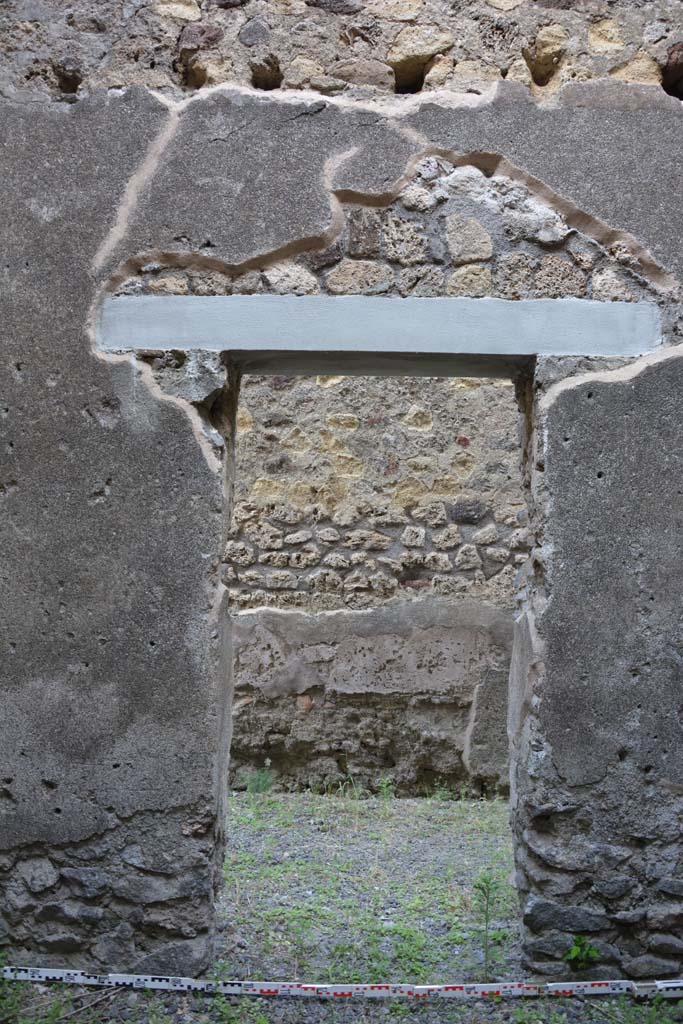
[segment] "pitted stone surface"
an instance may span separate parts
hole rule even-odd
[[[634,977],[673,973],[681,961],[657,966],[647,952],[651,942],[645,921],[665,920],[670,928],[679,897],[680,847],[676,837],[681,810],[680,681],[675,667],[680,640],[676,552],[669,544],[680,491],[677,398],[683,382],[683,362],[676,352],[667,360],[613,372],[549,396],[540,417],[536,459],[546,469],[535,473],[534,488],[546,542],[536,558],[532,594],[538,638],[535,645],[518,646],[519,663],[513,658],[512,685],[528,708],[523,726],[513,713],[511,723],[521,742],[513,775],[515,829],[521,841],[518,851],[519,886],[528,897],[524,923],[535,934],[550,929],[596,933],[614,947],[609,962]]]
[[[676,45],[680,45],[681,11],[675,0],[609,5],[592,0],[576,5],[564,3],[538,4],[516,0],[466,0],[454,7],[439,0],[291,0],[266,3],[259,0],[167,0],[121,7],[112,0],[93,5],[91,0],[76,0],[66,9],[56,0],[36,4],[15,0],[4,5],[0,67],[4,89],[28,87],[36,93],[68,100],[94,87],[119,88],[131,84],[192,92],[225,81],[267,89],[308,87],[326,95],[370,96],[385,93],[439,90],[478,92],[505,77],[529,86],[540,103],[549,101],[566,82],[613,78],[633,82],[664,82],[671,89],[678,83]]]
[[[211,958],[215,844],[221,833],[220,792],[212,769],[222,743],[217,723],[226,698],[226,668],[217,666],[211,638],[220,632],[216,587],[207,577],[205,556],[217,563],[222,543],[223,491],[218,469],[207,465],[185,411],[155,395],[134,364],[104,362],[91,354],[87,325],[95,290],[89,266],[113,219],[115,201],[167,115],[160,102],[142,92],[119,97],[102,95],[71,107],[4,107],[3,179],[16,202],[6,220],[7,257],[2,287],[4,318],[1,470],[3,573],[13,582],[2,598],[3,711],[0,723],[0,829],[2,906],[14,959],[25,963],[135,965],[155,956],[192,974]],[[185,899],[188,906],[161,930],[130,894],[118,893],[118,854],[126,835],[165,850],[175,865],[156,901]],[[190,628],[195,641],[179,650],[176,639]],[[173,437],[174,460],[164,459],[164,444]],[[188,503],[183,477],[191,479],[194,505]],[[82,868],[88,876],[61,875]]]

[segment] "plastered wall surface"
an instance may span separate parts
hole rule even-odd
[[[513,693],[511,722],[525,754],[513,770],[513,815],[515,834],[522,837],[518,857],[528,952],[540,972],[559,974],[562,966],[548,962],[570,932],[590,933],[607,964],[620,966],[632,977],[662,976],[680,971],[681,883],[682,853],[677,836],[681,811],[679,721],[681,679],[676,669],[680,641],[677,611],[679,592],[666,556],[681,485],[677,445],[672,441],[682,371],[679,352],[660,362],[642,361],[620,371],[570,380],[565,391],[549,389],[537,410],[544,441],[537,437],[536,460],[545,463],[544,479],[534,481],[549,513],[545,529],[544,586],[534,592],[533,609],[518,624],[525,668],[510,677],[533,712],[516,719]],[[643,448],[657,454],[643,466]],[[590,595],[577,607],[575,594]]]
[[[122,192],[142,150],[149,145],[165,116],[154,99],[140,95],[133,120],[129,98],[111,102],[103,95],[78,109],[5,107],[3,161],[6,186],[14,201],[4,224],[2,434],[3,547],[1,815],[2,938],[23,961],[129,963],[197,969],[208,957],[208,922],[220,869],[215,846],[222,833],[222,782],[213,765],[226,752],[222,728],[227,680],[218,569],[223,539],[224,494],[221,467],[203,458],[185,411],[155,395],[130,360],[104,362],[92,355],[88,328],[89,308],[95,293],[90,264],[112,221],[111,194]],[[201,522],[188,534],[185,517],[194,504],[202,508]],[[171,459],[161,438],[173,438]]]
[[[506,676],[509,647],[486,633],[491,607],[513,615],[515,588],[527,558],[530,535],[521,478],[522,428],[513,382],[467,378],[360,378],[326,374],[309,380],[278,374],[243,378],[237,422],[236,498],[223,575],[233,611],[253,609],[235,650],[236,688],[232,753],[235,786],[247,784],[247,769],[276,764],[279,784],[326,787],[349,775],[371,789],[389,775],[404,792],[434,785],[470,786],[475,792],[508,791],[507,708],[502,686],[495,699],[483,700],[482,680]],[[608,249],[578,230],[528,188],[500,173],[489,177],[473,165],[458,167],[444,157],[427,157],[387,209],[344,203],[335,235],[327,247],[240,274],[221,269],[171,267],[151,260],[116,285],[116,296],[299,295],[494,296],[505,299],[563,298],[634,303],[650,298],[629,245],[616,239]],[[416,634],[397,633],[372,673],[365,668],[366,647],[324,642],[327,611],[367,610],[367,616],[347,616],[345,630],[354,635],[360,623],[385,637],[391,620],[371,610],[406,600],[422,602],[421,614],[435,625],[427,655],[413,663]],[[202,371],[221,363],[217,355],[158,354],[145,355],[158,382],[178,393]],[[479,617],[464,616],[472,631],[466,654],[459,656],[438,624],[449,604],[458,605],[464,597],[480,602]],[[297,645],[288,641],[292,619],[272,616],[255,630],[259,608],[308,611],[298,620]],[[451,667],[451,693],[448,702],[431,666],[441,636],[439,659]],[[328,674],[332,663],[355,684],[342,703]],[[262,674],[270,668],[282,675],[275,687],[263,683]],[[282,669],[281,643],[285,642],[287,670]],[[384,663],[390,665],[391,686],[383,676]],[[310,659],[316,657],[319,670],[311,677]]]
[[[215,866],[222,856],[222,803],[229,734],[224,559],[236,388],[215,365],[202,364],[175,387],[145,355],[105,358],[93,352],[90,326],[102,287],[114,291],[132,277],[184,271],[231,280],[290,261],[327,288],[335,268],[312,271],[303,254],[326,251],[341,236],[346,206],[388,208],[427,157],[438,156],[521,184],[565,221],[570,248],[580,233],[619,280],[641,289],[662,308],[665,347],[679,342],[677,285],[683,212],[677,201],[681,103],[658,87],[613,80],[571,84],[539,98],[514,80],[476,93],[395,97],[383,107],[372,97],[250,92],[240,85],[158,96],[141,87],[108,93],[25,80],[23,50],[6,48],[2,159],[9,203],[5,225],[2,476],[4,716],[0,725],[2,939],[17,961],[197,972],[211,957]],[[622,365],[581,359],[543,360],[519,387],[525,412],[523,442],[532,559],[514,646],[511,677],[512,805],[527,957],[536,972],[559,973],[567,935],[579,931],[601,946],[604,972],[662,976],[680,971],[681,870],[678,830],[681,777],[677,758],[679,553],[674,528],[678,494],[678,359],[675,351]],[[472,212],[492,240],[492,253],[459,264],[492,266],[515,246]],[[541,241],[535,276],[548,256],[570,261],[593,290],[596,277],[551,240]],[[658,7],[651,20],[667,21],[666,44],[676,40],[675,9]],[[550,24],[566,13],[521,4]],[[18,11],[9,9],[14,40],[24,39]],[[650,17],[650,7],[627,8],[627,18]],[[603,10],[585,14],[585,33]],[[455,274],[450,246],[443,265]]]

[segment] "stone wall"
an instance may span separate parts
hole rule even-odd
[[[288,785],[333,788],[351,777],[356,785],[376,790],[383,779],[400,792],[431,792],[436,786],[485,794],[507,789],[507,686],[512,637],[512,614],[482,602],[462,598],[456,602],[440,600],[397,602],[372,610],[325,612],[316,616],[271,610],[239,615],[235,620],[236,685],[233,762],[238,766],[268,766]]]
[[[526,511],[521,486],[518,412],[511,382],[458,378],[244,377],[238,415],[234,525],[225,555],[233,609],[280,609],[279,616],[256,610],[236,617],[232,785],[244,786],[250,769],[270,761],[280,785],[326,787],[350,776],[370,789],[389,776],[401,792],[425,791],[436,783],[480,791],[507,790],[506,678],[511,643],[502,641],[501,619],[512,625],[515,576],[527,553]],[[358,646],[341,639],[361,631],[386,648],[367,666],[367,639]],[[496,679],[495,699],[484,701],[483,678]],[[465,645],[453,643],[456,627],[469,632]],[[491,614],[496,611],[497,637],[490,635]],[[476,742],[469,740],[476,718]]]
[[[472,379],[319,377],[306,378],[246,376],[242,381],[238,419],[234,523],[226,552],[232,607],[243,610],[262,606],[316,611],[372,608],[392,599],[422,599],[428,595],[455,596],[469,594],[511,608],[514,574],[527,546],[526,513],[521,487],[518,412],[512,383]]]
[[[13,86],[28,87],[68,100],[97,85],[115,89],[139,83],[154,88],[196,90],[229,81],[262,90],[311,88],[323,95],[481,91],[502,80],[521,82],[543,101],[567,83],[607,77],[626,82],[663,83],[673,95],[680,95],[683,59],[675,3],[658,0],[630,3],[584,0],[577,4],[556,0],[465,0],[449,4],[439,0],[165,0],[93,3],[89,0],[74,0],[69,6],[14,0],[4,4],[0,73]]]
[[[3,714],[0,718],[0,939],[16,961],[195,973],[211,961],[215,921],[212,904],[222,857],[229,695],[223,573],[232,435],[222,366],[205,356],[102,355],[93,349],[93,324],[101,294],[129,278],[140,288],[178,275],[189,289],[272,287],[271,272],[338,292],[384,286],[397,300],[414,270],[397,259],[344,252],[323,267],[310,259],[330,252],[354,206],[407,223],[435,280],[431,239],[443,239],[443,284],[479,297],[516,265],[522,296],[540,280],[597,299],[644,297],[663,311],[662,350],[640,360],[539,359],[522,393],[532,561],[512,658],[512,809],[527,961],[539,972],[566,973],[561,954],[575,930],[601,943],[602,971],[640,976],[680,973],[681,951],[680,575],[676,512],[680,499],[680,368],[681,108],[676,96],[682,26],[679,3],[532,2],[418,7],[415,22],[368,14],[371,5],[345,15],[318,6],[192,3],[84,5],[20,1],[2,4],[3,181],[7,198],[6,247],[0,289],[4,310],[1,476],[3,575]],[[336,63],[350,53],[393,67],[381,89],[424,87],[423,96],[388,96],[345,81]],[[518,235],[504,197],[518,188],[549,209],[562,237]],[[483,171],[483,201],[450,192],[462,174],[441,166],[432,185],[416,167],[434,156]],[[476,258],[455,263],[469,221],[478,222]],[[296,58],[315,94],[290,91]],[[455,252],[439,218],[448,203],[456,217]],[[486,86],[470,60],[495,65],[497,78]],[[397,198],[413,181],[426,212]],[[389,53],[423,34],[423,52]],[[245,22],[272,19],[265,42]],[[395,613],[388,607],[348,609],[355,616]],[[224,68],[236,84],[212,87]],[[244,28],[257,44],[234,40]]]

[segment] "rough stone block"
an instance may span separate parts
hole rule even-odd
[[[525,924],[534,932],[542,932],[553,928],[562,931],[574,933],[596,932],[607,927],[609,922],[604,912],[593,910],[580,906],[573,906],[540,899],[530,899],[525,908],[523,919]]]
[[[446,229],[449,249],[451,254],[452,262],[456,265],[473,263],[489,260],[493,252],[491,237],[486,229],[474,218],[467,219],[458,213],[452,213],[446,219]]]

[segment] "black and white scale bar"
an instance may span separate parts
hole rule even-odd
[[[527,982],[498,982],[490,984],[455,984],[433,985],[391,984],[309,984],[296,981],[211,981],[181,977],[114,973],[98,974],[81,971],[8,966],[0,969],[0,978],[10,982],[52,982],[88,987],[193,992],[212,995],[279,997],[328,998],[338,999],[353,998],[462,999],[467,1000],[511,998],[531,998],[549,996],[566,998],[623,995],[677,999],[683,998],[683,979],[637,983],[629,980],[573,981],[538,984]]]

